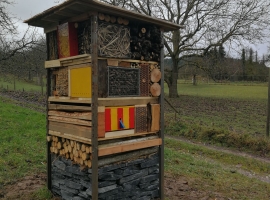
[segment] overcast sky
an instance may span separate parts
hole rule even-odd
[[[23,21],[30,18],[35,15],[47,9],[56,5],[58,0],[14,0],[15,4],[9,7],[10,12],[14,14],[16,17],[20,19],[18,23],[19,29],[20,30],[22,30],[22,32],[27,28],[27,24],[24,24]],[[250,45],[254,48],[255,52],[257,50],[260,57],[261,55],[267,53],[267,44],[261,44],[259,45]],[[41,34],[43,31],[43,29],[40,29]],[[61,3],[64,0],[60,0]]]

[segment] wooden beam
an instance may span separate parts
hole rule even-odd
[[[98,156],[103,156],[115,154],[140,149],[156,146],[158,146],[162,144],[162,141],[159,137],[158,139],[154,139],[145,141],[138,142],[130,144],[119,145],[115,146],[100,148],[99,148],[98,152]]]
[[[58,97],[52,96],[48,98],[48,101],[51,102],[58,102],[73,103],[91,104],[92,100],[91,102],[91,98],[77,98],[65,97],[67,98],[63,97]]]
[[[83,137],[88,139],[92,138],[91,137],[92,128],[91,127],[75,125],[71,124],[57,122],[49,121],[49,128],[50,130],[60,132],[65,133],[76,136]]]
[[[59,59],[57,60],[55,60],[45,61],[45,68],[48,68],[61,67],[61,64]]]
[[[78,119],[68,118],[63,117],[59,116],[49,116],[48,119],[50,121],[65,123],[69,124],[73,124],[86,126],[90,126],[90,127],[92,126],[92,122],[90,121]]]
[[[140,133],[132,134],[120,135],[107,137],[103,138],[100,138],[97,140],[102,141],[117,139],[129,137],[132,137],[143,136],[157,134],[157,132],[148,132],[146,133]]]
[[[118,137],[122,136],[133,135],[135,133],[134,129],[130,129],[128,130],[114,131],[110,132],[106,132],[105,134],[105,138],[112,137]]]
[[[76,119],[91,120],[92,119],[92,115],[91,112],[66,112],[53,110],[49,110],[51,111],[48,111],[48,115],[51,116],[61,116],[63,117]]]
[[[151,104],[151,117],[152,115],[151,120],[152,118],[151,123],[151,131],[159,131],[160,129],[160,104]]]
[[[48,104],[49,111],[50,110],[59,110],[74,111],[91,111],[91,107],[89,106],[78,106],[70,105],[54,104]]]
[[[143,105],[147,105],[145,104],[149,103],[153,104],[158,103],[158,98],[156,97],[124,97],[122,98],[99,98],[98,101],[99,106],[123,106],[138,105],[142,104]]]
[[[49,134],[51,135],[60,137],[76,141],[81,142],[87,144],[91,144],[91,139],[86,139],[88,138],[81,137],[74,135],[69,134],[56,131],[49,130]]]

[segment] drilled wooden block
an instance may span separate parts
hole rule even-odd
[[[140,96],[149,96],[149,74],[150,66],[147,64],[143,64],[139,67],[141,67],[140,72]]]
[[[146,105],[144,106],[136,106],[135,109],[135,133],[138,133],[147,132],[148,127],[147,122],[147,107]]]

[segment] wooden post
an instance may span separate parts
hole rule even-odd
[[[94,200],[98,200],[98,38],[97,34],[98,26],[97,13],[91,17],[91,45],[92,53],[91,51],[92,67],[92,75],[91,73],[92,79],[92,106],[91,104],[92,110],[92,138],[91,136],[92,144],[92,199]]]
[[[268,100],[267,113],[267,117],[266,132],[266,137],[269,137],[269,130],[270,116],[270,69],[269,67],[269,71],[268,84]]]

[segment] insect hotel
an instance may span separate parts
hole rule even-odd
[[[163,102],[164,95],[163,90],[164,86],[163,59],[164,55],[163,32],[179,29],[180,26],[169,22],[130,11],[93,0],[70,0],[51,8],[25,21],[30,25],[44,28],[47,42],[47,59],[45,66],[47,73],[47,158],[48,188],[56,195],[68,200],[95,199],[113,200],[128,199],[164,199],[163,186],[164,169]]]

